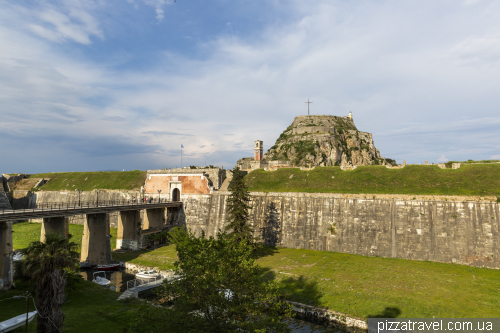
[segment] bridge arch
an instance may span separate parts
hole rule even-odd
[[[172,201],[180,201],[180,190],[178,188],[174,188],[172,191]]]

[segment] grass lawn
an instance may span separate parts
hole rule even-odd
[[[276,248],[264,248],[258,254],[257,264],[268,278],[274,278],[279,281],[283,292],[289,300],[327,308],[363,318],[386,314],[409,318],[414,317],[428,318],[437,317],[500,317],[500,271],[452,264],[361,256],[331,252],[296,249]],[[170,245],[147,253],[143,251],[128,252],[120,259],[143,265],[171,269],[176,258],[174,246]]]
[[[63,307],[63,312],[66,316],[63,327],[63,332],[87,333],[90,332],[108,333],[124,332],[124,328],[128,327],[130,320],[138,313],[138,305],[142,303],[140,300],[132,299],[125,301],[117,301],[119,293],[102,287],[88,281],[81,281],[67,293],[68,302]],[[27,283],[17,280],[16,282],[17,288],[6,292],[0,291],[0,318],[0,322],[21,314],[25,313],[26,309],[26,304],[25,299],[11,299],[4,301],[1,300],[22,294],[31,287]],[[36,317],[29,325],[29,332],[36,332]],[[30,311],[34,311],[33,301],[30,301]],[[20,328],[14,332],[24,332],[24,328]]]
[[[144,171],[134,170],[136,171],[129,171],[89,172],[74,172],[52,173],[33,174],[29,178],[50,178],[51,180],[40,188],[41,190],[48,191],[67,190],[68,188],[72,190],[77,189],[88,191],[96,189],[121,189],[125,190],[140,189],[140,187],[144,185],[146,177],[146,172]]]
[[[13,224],[13,249],[23,249],[29,246],[31,242],[40,240],[41,230],[41,223],[21,222],[23,223],[19,223]],[[84,226],[82,225],[69,224],[69,232],[72,236],[71,240],[75,243],[81,248],[82,238]],[[111,239],[113,248],[116,247],[117,232],[117,228],[110,228]]]
[[[177,259],[175,248],[174,246],[164,246],[152,251],[147,250],[133,251],[128,251],[123,253],[119,253],[113,252],[112,256],[114,260],[124,261],[140,265],[152,267],[157,267],[162,270],[168,270],[174,268],[174,263]]]
[[[302,171],[298,168],[282,169],[274,171],[255,170],[244,177],[251,191],[274,192],[342,193],[391,194],[440,195],[467,195],[482,196],[491,195],[500,197],[500,164],[467,164],[458,169],[441,169],[436,166],[427,166],[409,165],[402,169],[388,169],[383,166],[369,166],[359,167],[352,171],[343,171],[338,167],[323,167],[308,171]]]

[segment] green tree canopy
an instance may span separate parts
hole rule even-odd
[[[76,270],[78,262],[79,254],[76,250],[78,245],[58,234],[47,234],[44,243],[39,241],[33,242],[23,252],[25,258],[23,261],[23,270],[25,275],[30,276],[35,285],[36,299],[36,306],[39,313],[37,317],[37,333],[46,333],[59,332],[56,328],[61,329],[64,319],[64,315],[60,309],[65,299],[65,290],[67,274],[68,270]]]
[[[219,231],[217,238],[196,237],[190,232],[177,228],[170,232],[178,253],[178,260],[175,264],[175,271],[181,278],[163,284],[157,294],[156,303],[163,306],[152,309],[146,306],[140,317],[133,322],[132,330],[140,332],[290,332],[287,323],[283,321],[292,315],[290,305],[281,299],[276,283],[263,280],[252,256],[252,247],[245,242],[236,243],[224,232]]]
[[[233,173],[233,178],[229,189],[231,193],[227,200],[227,206],[226,210],[228,217],[229,223],[225,228],[229,235],[239,242],[245,239],[247,243],[251,243],[254,241],[253,236],[253,229],[248,223],[248,219],[249,215],[248,210],[252,207],[249,205],[250,199],[250,194],[243,178],[245,174],[237,168]]]

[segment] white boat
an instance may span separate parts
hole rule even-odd
[[[107,279],[106,279],[105,275],[106,276],[104,271],[98,271],[93,273],[93,282],[98,284],[104,287],[109,287],[111,283],[111,281]],[[100,273],[104,273],[104,277],[98,276],[95,275]]]
[[[24,255],[20,252],[17,253],[13,255],[13,260],[15,261],[19,261],[23,259]]]
[[[146,271],[140,271],[140,272],[135,274],[136,278],[144,278],[142,279],[156,278],[160,276],[160,274],[154,270],[148,270]]]
[[[4,333],[5,332],[9,332],[21,327],[25,326],[26,322],[26,314],[23,314],[2,322],[0,322],[0,332]],[[28,322],[31,322],[37,313],[37,311],[33,311],[28,313]]]

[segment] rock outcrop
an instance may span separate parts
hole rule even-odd
[[[352,119],[348,117],[340,117],[327,115],[296,116],[293,122],[278,138],[274,146],[270,148],[264,156],[264,160],[289,160],[294,165],[332,166],[337,165],[348,167],[354,166],[381,164],[379,165],[395,164],[395,161],[380,156],[379,150],[375,148],[371,133],[358,131]]]

